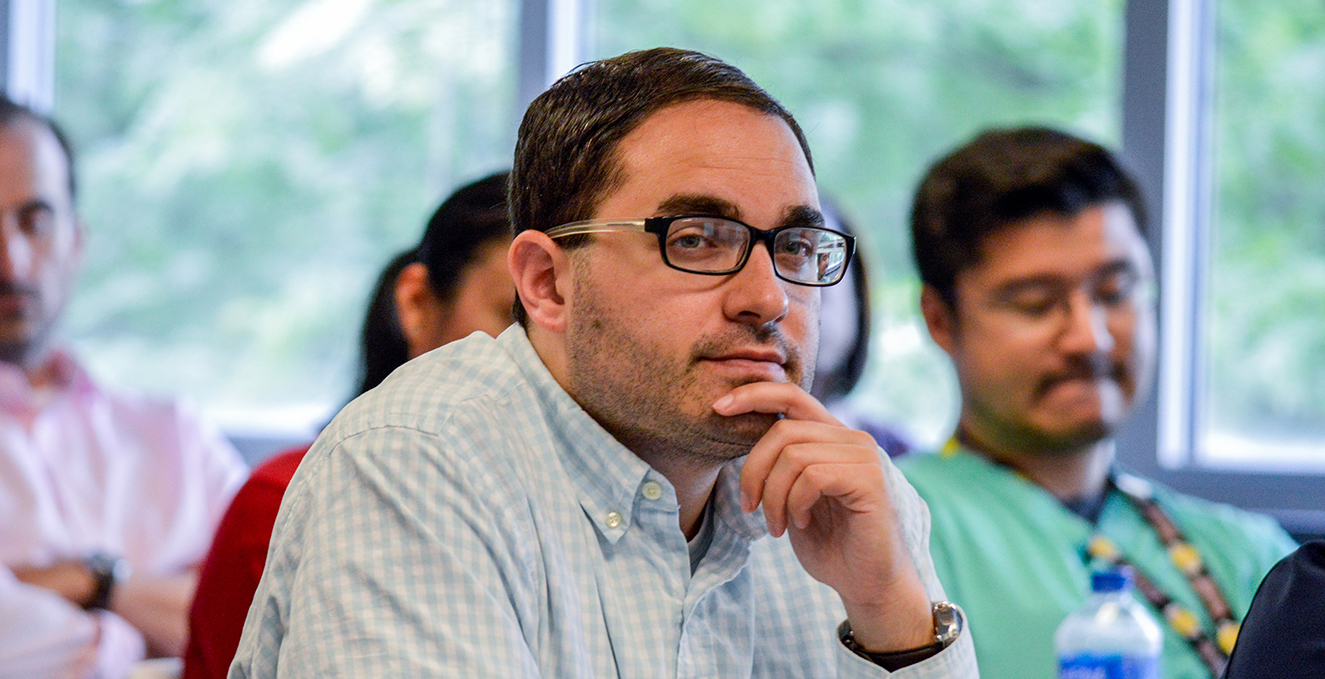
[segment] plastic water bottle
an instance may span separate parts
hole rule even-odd
[[[1159,661],[1162,645],[1162,632],[1153,617],[1132,596],[1132,570],[1124,567],[1117,570],[1099,571],[1092,574],[1092,595],[1079,609],[1068,616],[1055,632],[1054,640],[1059,662],[1059,679],[1159,679]]]

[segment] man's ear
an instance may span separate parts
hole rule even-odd
[[[922,314],[930,334],[935,343],[951,356],[955,348],[955,343],[957,327],[956,310],[950,306],[938,290],[927,284],[922,287],[920,300]]]
[[[430,284],[426,266],[418,261],[405,266],[398,275],[393,288],[393,296],[398,324],[407,346],[409,358],[413,358],[441,345],[440,330],[446,326],[447,308],[437,297]]]
[[[519,301],[523,306],[530,322],[547,331],[558,334],[564,333],[567,326],[567,294],[571,288],[571,266],[565,251],[544,233],[533,229],[527,229],[516,235],[508,252],[508,264],[516,289]]]

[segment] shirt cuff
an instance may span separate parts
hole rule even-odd
[[[146,648],[144,638],[138,630],[122,618],[108,611],[97,611],[96,616],[99,627],[99,635],[97,645],[97,660],[98,676],[107,677],[127,677],[135,665],[146,657]]]
[[[837,651],[840,679],[876,679],[880,677],[903,679],[978,679],[978,671],[973,643],[965,614],[959,606],[954,606],[962,620],[962,630],[952,644],[931,658],[891,672],[858,655],[839,641]]]

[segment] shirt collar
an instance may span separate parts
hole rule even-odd
[[[576,484],[582,508],[606,540],[613,544],[625,534],[632,524],[636,497],[644,483],[655,482],[670,490],[674,490],[666,479],[613,437],[566,392],[551,374],[533,347],[524,329],[517,325],[508,328],[496,340],[512,358],[543,404],[549,430],[556,439],[564,465]],[[745,457],[726,463],[720,472],[711,499],[714,504],[714,518],[719,531],[728,530],[747,540],[754,540],[766,534],[766,525],[760,512],[746,514],[741,510],[739,500],[739,473]]]
[[[49,359],[53,376],[52,389],[62,393],[80,393],[94,389],[94,385],[86,372],[68,352],[62,349],[55,349]],[[24,371],[17,366],[0,362],[0,401],[13,407],[37,408],[37,394],[30,384]]]

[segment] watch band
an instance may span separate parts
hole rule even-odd
[[[94,578],[94,588],[92,594],[82,607],[86,610],[103,610],[108,608],[116,585],[127,578],[129,574],[129,563],[121,558],[112,557],[102,552],[96,552],[87,557],[83,562]]]
[[[934,626],[934,642],[917,648],[890,652],[873,652],[866,649],[857,642],[848,620],[839,624],[838,635],[841,643],[857,655],[891,672],[920,662],[936,655],[945,649],[959,637],[962,627],[962,619],[955,605],[945,601],[932,603],[931,609]]]

